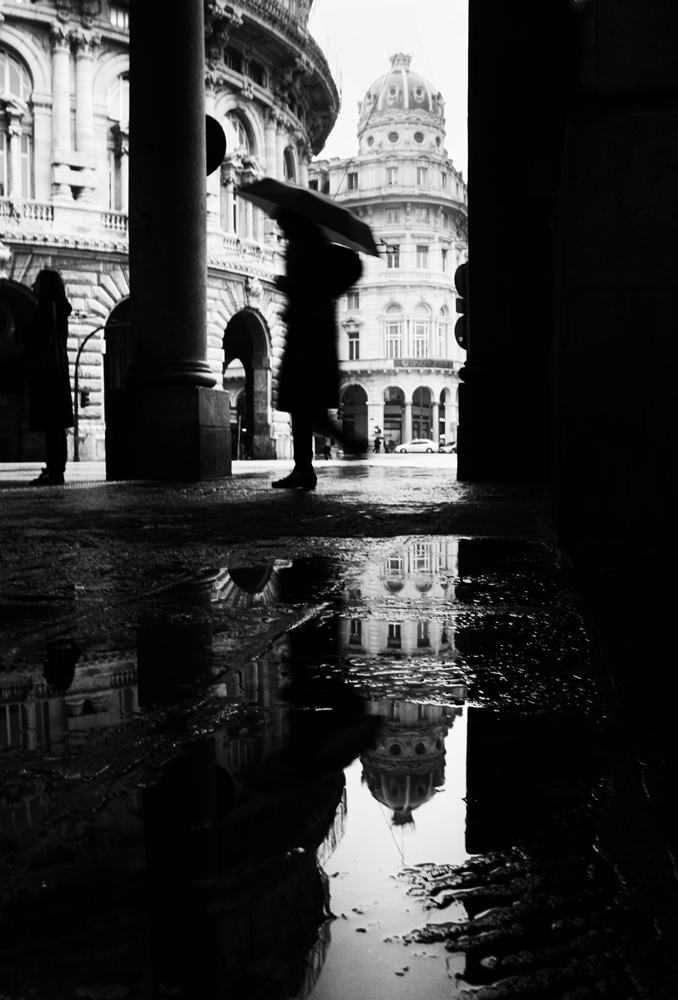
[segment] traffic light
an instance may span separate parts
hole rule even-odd
[[[80,390],[80,408],[87,407],[90,403],[90,392],[87,390]]]
[[[456,302],[456,311],[461,314],[456,322],[454,331],[456,341],[462,349],[468,350],[469,338],[469,277],[468,262],[464,262],[456,269],[454,279],[455,285],[458,295]]]

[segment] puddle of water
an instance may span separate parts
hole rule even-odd
[[[495,850],[492,798],[510,811],[512,798],[492,775],[492,731],[484,737],[483,754],[474,758],[473,843],[468,842],[466,807],[468,701],[494,709],[509,704],[518,712],[554,707],[584,709],[590,696],[584,676],[572,682],[572,664],[586,659],[586,643],[567,599],[560,610],[536,603],[543,590],[531,584],[529,609],[521,606],[528,572],[548,580],[553,568],[542,549],[444,538],[395,539],[337,555],[207,570],[188,583],[153,595],[97,633],[74,627],[71,635],[47,645],[28,638],[0,672],[0,873],[3,877],[0,980],[18,990],[34,986],[48,1000],[91,983],[115,984],[132,998],[187,983],[206,997],[228,990],[239,997],[333,998],[450,997],[466,960],[439,940],[401,940],[416,928],[468,920],[468,907],[456,897],[442,912],[432,903],[427,866],[465,866],[472,851]],[[581,776],[541,774],[546,800],[564,801]],[[506,736],[519,767],[531,735]],[[480,607],[469,601],[463,587],[475,586],[473,602],[488,579]],[[512,588],[504,577],[509,562],[521,577]],[[471,584],[462,584],[460,556]]]

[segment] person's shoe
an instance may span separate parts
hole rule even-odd
[[[271,483],[272,488],[281,489],[293,489],[312,490],[316,488],[317,478],[314,472],[306,473],[302,473],[292,472],[289,476]]]
[[[47,486],[60,485],[64,485],[64,474],[51,474],[48,469],[44,468],[36,479],[30,481],[30,485]]]

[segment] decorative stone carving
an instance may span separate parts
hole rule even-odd
[[[245,294],[247,305],[257,307],[261,302],[263,294],[263,287],[260,281],[257,277],[250,277],[248,276],[245,281]]]
[[[69,22],[72,11],[72,0],[55,0],[56,11],[58,20],[63,23]]]
[[[211,65],[221,62],[223,50],[233,29],[241,26],[243,21],[242,14],[235,8],[223,0],[205,0],[205,31],[207,56]]]
[[[254,100],[254,92],[252,83],[249,79],[245,79],[239,90],[241,98],[249,101]]]
[[[61,24],[53,24],[50,30],[50,38],[52,49],[61,49],[70,50],[70,32]]]
[[[5,279],[9,277],[8,271],[10,262],[12,255],[12,251],[1,242],[0,243],[0,279]]]
[[[94,32],[87,32],[77,29],[69,32],[69,39],[75,51],[84,55],[93,55],[95,49],[101,42],[101,34]]]
[[[84,27],[89,29],[93,28],[94,20],[101,15],[101,0],[82,0],[81,18],[81,22]]]

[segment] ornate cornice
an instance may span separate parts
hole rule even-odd
[[[79,55],[84,55],[93,56],[95,48],[101,43],[102,37],[98,32],[91,32],[80,29],[73,29],[69,34],[69,39],[75,51]]]

